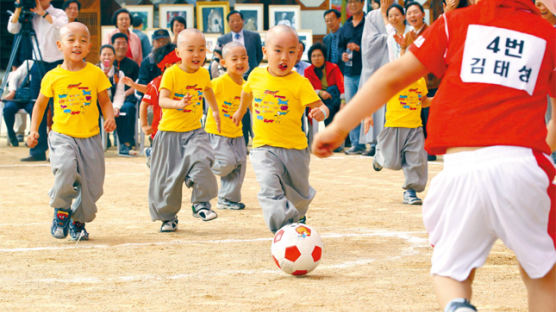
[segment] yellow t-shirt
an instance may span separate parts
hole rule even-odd
[[[212,110],[209,106],[205,127],[206,132],[231,138],[235,138],[243,136],[241,121],[238,127],[232,122],[232,117],[239,107],[242,88],[242,85],[237,84],[227,73],[217,78],[216,78],[211,81],[218,106],[221,123],[221,132],[219,133],[217,129],[215,120],[212,114]]]
[[[422,102],[428,92],[425,79],[421,78],[404,89],[397,94],[388,101],[386,109],[385,121],[385,127],[416,128],[422,126],[422,122],[420,114],[422,107]]]
[[[211,87],[210,77],[208,72],[205,68],[201,68],[193,73],[188,73],[184,71],[176,64],[167,69],[163,74],[159,89],[166,89],[170,91],[171,98],[175,100],[179,100],[187,94],[191,94],[192,98],[191,103],[183,109],[172,109],[162,108],[162,117],[160,121],[158,129],[163,131],[184,132],[195,130],[201,128],[201,120],[203,112],[203,100],[204,90]]]
[[[243,89],[247,93],[252,92],[253,96],[253,129],[254,133],[253,148],[266,145],[291,149],[305,149],[307,145],[307,140],[301,126],[302,116],[306,105],[319,101],[319,98],[309,80],[295,72],[283,77],[275,77],[268,73],[267,68],[258,67],[252,71]]]
[[[47,73],[41,81],[41,88],[40,92],[45,96],[53,99],[54,106],[53,123],[52,130],[72,137],[81,138],[88,138],[96,135],[100,132],[99,125],[99,111],[97,103],[97,94],[111,87],[111,83],[100,68],[87,62],[84,68],[75,72],[66,70],[59,66]]]

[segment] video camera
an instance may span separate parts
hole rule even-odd
[[[19,3],[15,2],[16,7],[20,7],[25,10],[29,10],[36,7],[36,1],[34,0],[20,0]]]

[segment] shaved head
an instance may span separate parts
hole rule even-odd
[[[180,45],[180,43],[188,42],[190,39],[196,36],[201,36],[203,39],[204,41],[204,36],[202,32],[197,29],[193,28],[187,28],[180,32],[177,39],[177,45]]]
[[[292,28],[286,25],[281,24],[275,26],[268,30],[266,34],[265,40],[265,44],[270,44],[272,40],[279,38],[289,37],[293,38],[294,41],[298,42],[299,40],[296,31]]]
[[[82,33],[86,33],[89,38],[90,34],[88,29],[87,26],[79,22],[72,22],[63,26],[60,30],[60,37],[62,38],[67,35],[71,33],[82,32]]]

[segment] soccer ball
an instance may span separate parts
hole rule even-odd
[[[271,250],[272,256],[277,266],[286,273],[294,275],[304,275],[316,268],[320,261],[322,255],[323,245],[319,234],[311,227],[307,225],[298,223],[294,223],[285,226],[276,232],[275,236],[272,243]]]

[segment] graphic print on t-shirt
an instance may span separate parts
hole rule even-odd
[[[236,112],[239,106],[241,97],[239,96],[234,96],[232,100],[228,101],[224,100],[221,109],[224,118],[227,118],[232,119],[233,114]]]
[[[415,110],[419,109],[421,104],[423,95],[421,91],[417,88],[410,88],[406,94],[400,94],[399,97],[399,102],[402,107],[402,108],[410,110]]]
[[[174,92],[173,100],[179,101],[187,94],[191,95],[191,99],[189,105],[182,109],[177,109],[178,111],[182,111],[185,113],[195,112],[197,109],[201,109],[203,94],[203,89],[196,84],[192,85],[188,85],[180,89],[176,92]]]
[[[92,98],[91,96],[91,92],[88,87],[82,85],[82,83],[68,85],[62,92],[58,93],[58,102],[62,110],[62,112],[66,114],[77,115],[85,112],[86,108],[90,106]]]
[[[289,100],[284,96],[278,94],[278,91],[266,90],[265,89],[263,98],[254,97],[254,111],[257,119],[263,121],[266,123],[280,123],[281,118],[289,113],[289,109],[288,104]]]

